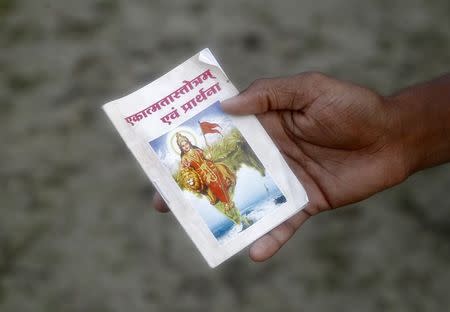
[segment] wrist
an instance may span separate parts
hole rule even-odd
[[[410,88],[385,98],[393,118],[393,123],[392,136],[403,163],[405,172],[405,178],[420,170],[450,161],[450,75],[427,83]]]
[[[423,158],[422,151],[420,147],[420,141],[422,140],[423,134],[419,127],[417,125],[417,117],[410,106],[408,110],[407,104],[402,97],[394,96],[387,96],[385,100],[389,109],[389,113],[392,121],[390,131],[391,144],[393,147],[393,151],[397,156],[402,172],[402,180],[406,180],[411,175],[420,170],[421,159]]]

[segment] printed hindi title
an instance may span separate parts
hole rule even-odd
[[[180,112],[182,108],[182,114],[186,114],[196,106],[221,90],[221,88],[218,82],[206,89],[202,88],[199,89],[197,94],[187,102],[181,105],[177,108],[173,107],[172,105],[176,100],[181,98],[184,95],[195,89],[209,79],[215,79],[217,78],[211,74],[210,68],[191,80],[184,80],[182,86],[163,98],[140,111],[133,114],[125,118],[125,121],[132,126],[144,119],[149,117],[151,114],[167,107],[171,109],[167,114],[160,118],[161,122],[170,125],[172,121],[180,117]]]

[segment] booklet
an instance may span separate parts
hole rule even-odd
[[[122,98],[107,103],[102,107],[156,189],[161,195],[177,219],[211,267],[215,267],[302,209],[308,201],[306,192],[283,158],[273,142],[255,116],[234,116],[223,113],[219,102],[238,94],[238,90],[234,87],[209,49],[205,49],[157,80]]]

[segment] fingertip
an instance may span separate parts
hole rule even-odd
[[[240,109],[239,109],[242,104],[240,102],[240,95],[238,95],[231,98],[225,100],[221,102],[221,107],[223,111],[232,114],[238,114],[240,113]]]
[[[153,208],[158,211],[162,213],[166,213],[170,211],[170,210],[159,193],[155,193],[155,194],[152,201]]]
[[[266,234],[253,243],[249,250],[249,256],[253,261],[258,262],[262,262],[268,259],[274,255],[278,249],[274,240],[270,235]]]

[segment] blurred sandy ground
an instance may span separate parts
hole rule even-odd
[[[318,216],[309,221],[277,256],[265,264],[251,264],[244,252],[215,270],[210,270],[173,217],[156,214],[150,206],[153,189],[100,108],[103,103],[128,93],[154,79],[206,46],[213,50],[234,82],[241,90],[256,78],[316,70],[369,86],[385,94],[419,81],[426,80],[449,70],[450,52],[450,4],[449,0],[425,1],[293,1],[194,1],[96,0],[62,1],[0,0],[0,311],[275,311],[444,311],[450,306],[450,166],[443,166],[418,174],[402,185],[354,206]]]

